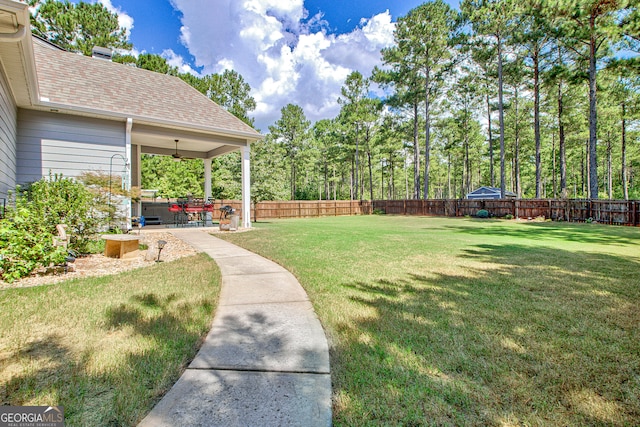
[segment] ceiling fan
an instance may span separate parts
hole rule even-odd
[[[176,161],[177,161],[181,160],[182,156],[178,151],[178,150],[177,146],[179,141],[178,139],[174,139],[176,148],[175,153],[172,154],[173,159]]]

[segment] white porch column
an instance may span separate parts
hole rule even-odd
[[[210,158],[203,159],[204,167],[204,198],[206,202],[212,195],[212,188],[211,184],[212,172],[212,159]],[[208,212],[207,211],[205,219],[205,224],[211,223],[212,219],[212,213]]]
[[[141,145],[133,145],[132,147],[131,160],[130,158],[132,173],[132,179],[131,183],[132,187],[137,187],[141,190],[141,154]],[[136,205],[134,216],[142,216],[142,202],[140,198]]]
[[[247,228],[251,228],[250,208],[251,200],[250,181],[251,183],[250,174],[250,146],[248,142],[245,147],[244,145],[241,150],[242,156],[242,227]]]
[[[133,118],[127,118],[126,126],[125,147],[125,154],[127,166],[127,181],[125,185],[125,189],[129,191],[131,190],[132,176],[132,155],[131,134],[133,122]],[[132,208],[131,203],[131,199],[125,201],[127,228],[131,229]]]
[[[204,194],[205,200],[212,196],[212,188],[211,184],[212,172],[212,159],[210,158],[203,159],[204,167]]]

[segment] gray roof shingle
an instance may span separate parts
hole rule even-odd
[[[222,133],[256,139],[261,137],[259,133],[212,101],[179,78],[100,59],[87,57],[52,47],[34,38],[34,53],[41,99],[46,98],[50,103],[100,112],[108,116],[131,117],[148,122],[182,127],[195,130]]]

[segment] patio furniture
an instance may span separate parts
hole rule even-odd
[[[139,236],[127,234],[115,234],[113,235],[102,235],[101,238],[105,240],[105,248],[104,255],[107,257],[117,258],[121,259],[134,258],[139,255]]]
[[[196,198],[189,197],[187,198],[180,198],[174,203],[169,203],[169,211],[174,213],[174,224],[177,226],[181,226],[191,224],[206,226],[207,218],[207,214],[213,212],[213,204],[212,199]]]
[[[204,225],[204,219],[203,221],[204,213],[204,208],[205,204],[203,198],[193,198],[188,200],[187,204],[185,206],[185,211],[188,216],[188,222],[191,223],[200,224]]]
[[[185,225],[188,221],[188,216],[185,211],[185,207],[189,200],[185,198],[178,198],[175,203],[169,203],[168,209],[174,216],[174,225],[177,226]]]

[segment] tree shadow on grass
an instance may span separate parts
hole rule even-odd
[[[640,288],[640,262],[634,259],[604,254],[577,254],[558,249],[517,246],[479,245],[466,251],[462,257],[491,264],[492,268],[453,274],[407,271],[407,277],[346,284],[352,302],[366,309],[367,315],[356,316],[337,327],[341,345],[334,352],[334,383],[338,421],[348,424],[382,423],[409,425],[492,425],[515,424],[548,425],[640,425],[640,369],[637,356],[640,352]]]
[[[589,243],[595,243],[609,245],[636,245],[640,240],[640,234],[634,227],[626,227],[608,226],[593,224],[563,224],[543,222],[534,222],[520,223],[517,228],[512,224],[502,225],[494,224],[484,227],[479,227],[476,223],[485,221],[474,221],[474,224],[457,226],[449,226],[445,228],[455,231],[468,234],[494,236],[505,236],[533,240],[560,239],[568,242]]]
[[[198,330],[195,325],[199,316],[213,313],[213,301],[202,300],[195,304],[189,304],[185,302],[176,303],[177,294],[161,296],[150,293],[133,295],[127,303],[108,308],[105,312],[105,328],[109,330],[125,330],[144,339],[149,339],[151,344],[145,344],[126,355],[125,368],[113,374],[113,381],[119,385],[114,395],[114,418],[110,423],[129,425],[135,425],[168,390],[172,386],[195,355],[202,342],[201,337],[206,330]],[[152,404],[143,412],[137,412],[135,401],[145,395]]]
[[[113,334],[132,334],[143,338],[130,340],[125,344],[108,341],[112,345],[123,345],[123,354],[114,349],[108,352],[107,359],[96,359],[104,350],[99,342],[87,347],[81,355],[76,354],[68,340],[73,338],[57,335],[49,335],[29,343],[23,348],[12,354],[10,361],[4,360],[1,364],[17,371],[7,383],[0,385],[0,400],[3,404],[24,405],[35,400],[65,407],[65,418],[67,425],[135,425],[178,378],[185,366],[194,356],[201,342],[202,331],[194,327],[195,318],[207,312],[210,317],[213,310],[213,301],[201,300],[195,304],[175,303],[176,295],[161,296],[151,293],[132,295],[127,303],[105,309],[103,326]],[[148,400],[150,406],[141,408],[138,402],[142,399]],[[95,366],[102,363],[108,366]],[[117,361],[124,357],[124,362]]]

